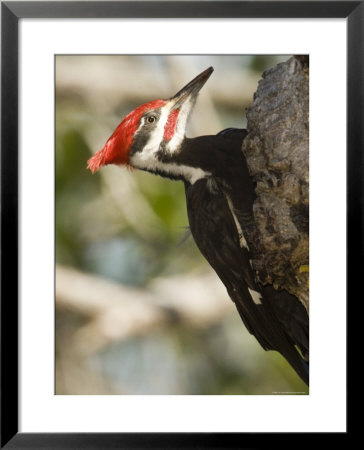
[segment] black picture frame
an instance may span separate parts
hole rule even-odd
[[[348,76],[347,101],[347,245],[348,252],[347,271],[348,299],[351,293],[360,292],[358,285],[363,273],[362,251],[363,247],[363,187],[364,109],[364,1],[226,1],[166,2],[162,1],[88,2],[1,2],[1,224],[1,427],[1,449],[141,449],[152,448],[156,449],[209,448],[219,449],[238,448],[256,448],[276,438],[278,434],[236,433],[18,433],[18,282],[18,154],[18,21],[23,18],[234,18],[347,18],[347,72]],[[298,438],[295,434],[284,436],[284,442]],[[311,435],[307,432],[299,441],[302,445]],[[333,71],[336,61],[332,61]],[[349,433],[341,433],[346,438]]]

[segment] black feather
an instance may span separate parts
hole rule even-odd
[[[202,159],[205,152],[209,152],[212,163],[205,162],[204,170],[214,165],[213,177],[200,179],[193,184],[185,183],[188,216],[192,234],[198,247],[224,284],[240,315],[249,332],[254,335],[265,350],[276,350],[284,356],[302,379],[308,384],[308,364],[301,356],[296,346],[307,359],[308,355],[308,317],[305,309],[296,297],[285,291],[277,291],[271,286],[263,287],[258,284],[250,262],[254,249],[248,244],[248,249],[240,245],[236,224],[228,200],[234,205],[234,213],[243,231],[254,228],[253,203],[256,196],[241,148],[242,140],[246,134],[244,130],[227,129],[213,139],[197,138],[189,141],[189,152],[197,159]],[[261,293],[261,303],[255,303],[248,289]]]

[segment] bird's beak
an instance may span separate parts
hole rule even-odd
[[[199,92],[209,78],[213,71],[213,67],[210,67],[204,71],[197,76],[184,87],[174,96],[170,99],[171,105],[171,110],[180,109],[183,104],[190,100],[194,103],[196,99]]]

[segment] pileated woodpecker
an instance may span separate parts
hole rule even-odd
[[[130,166],[174,180],[183,180],[185,187],[188,216],[191,231],[197,246],[224,284],[249,332],[254,335],[265,350],[276,350],[285,357],[300,377],[308,384],[308,316],[306,310],[296,297],[283,290],[279,291],[270,286],[263,286],[259,283],[251,262],[255,249],[246,232],[255,230],[253,207],[255,192],[241,147],[247,130],[228,129],[212,136],[201,136],[192,139],[185,137],[186,125],[200,90],[214,70],[210,67],[191,81],[173,97],[167,100],[155,100],[140,106],[126,116],[116,129],[103,148],[88,161],[88,168],[94,173],[102,166],[109,164]]]

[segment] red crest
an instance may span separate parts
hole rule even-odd
[[[166,100],[156,100],[144,104],[140,106],[127,115],[115,130],[102,149],[97,152],[94,156],[89,159],[87,168],[91,170],[93,174],[101,167],[109,164],[124,165],[128,165],[129,157],[129,153],[134,137],[135,132],[138,128],[140,119],[145,112],[164,106],[167,102]]]

